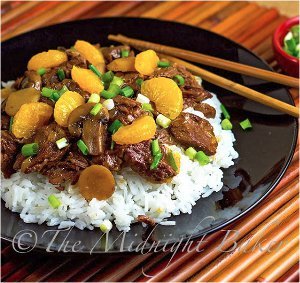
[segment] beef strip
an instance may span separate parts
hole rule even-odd
[[[136,80],[141,77],[138,72],[127,72],[125,73],[121,72],[117,72],[115,75],[122,78],[124,81],[124,85],[130,86],[134,91],[138,91],[140,90],[140,86],[136,84]]]
[[[215,118],[216,112],[215,108],[206,103],[199,103],[194,106],[194,108],[195,110],[200,111],[204,114],[205,117],[210,118]]]
[[[15,158],[19,150],[19,146],[18,143],[12,134],[11,134],[7,131],[3,130],[2,132],[1,130],[1,170],[5,178],[9,178],[15,171],[13,168],[13,163],[14,165]]]
[[[156,132],[156,134],[155,138],[159,139],[160,143],[165,144],[172,145],[176,145],[176,143],[174,139],[170,134],[168,130],[163,128],[158,128]]]
[[[93,157],[92,162],[93,164],[97,164],[105,166],[107,168],[112,171],[118,171],[121,169],[123,162],[123,147],[115,146],[115,149],[113,150],[106,150],[103,154],[96,156]]]
[[[150,166],[153,160],[151,152],[151,145],[150,140],[135,144],[127,145],[124,150],[124,160],[128,166],[130,166],[132,170],[136,172],[143,177],[154,183],[161,183],[166,182],[173,178],[176,174],[175,170],[167,163],[164,156],[158,165],[157,169],[150,170]],[[163,146],[161,146],[162,152],[166,151]]]
[[[122,46],[117,46],[105,47],[101,48],[102,53],[104,57],[106,64],[108,64],[114,60],[115,59],[121,58],[121,51],[123,50],[127,50],[131,52],[129,54],[130,57],[132,57],[134,56],[134,52],[129,50],[131,49],[130,48],[129,46],[121,45]]]
[[[125,125],[132,123],[135,119],[145,115],[148,115],[146,111],[143,110],[140,103],[132,99],[122,96],[118,95],[113,99],[115,104],[115,108],[109,111],[109,115],[111,120],[115,120],[117,119],[119,120]]]
[[[213,128],[210,123],[206,120],[199,117],[193,114],[187,113],[181,113],[177,118],[172,121],[170,128],[170,130],[175,139],[184,147],[194,147],[198,150],[202,150],[204,152],[208,155],[212,155],[216,153],[218,143],[213,131]]]
[[[4,112],[2,112],[1,115],[1,130],[9,130],[10,118],[11,117]]]

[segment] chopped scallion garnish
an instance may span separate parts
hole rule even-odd
[[[57,91],[55,90],[50,88],[44,87],[42,89],[41,95],[42,93],[42,96],[49,98],[51,98],[52,95],[54,91]]]
[[[149,103],[143,103],[142,106],[143,111],[144,110],[152,113],[154,110],[151,104]]]
[[[185,82],[185,79],[180,75],[175,75],[173,78],[173,79],[177,84],[179,86],[183,86]]]
[[[98,67],[93,66],[95,65],[90,64],[89,67],[90,70],[94,72],[97,76],[101,78],[102,74],[101,73],[97,68]]]
[[[220,108],[225,119],[231,120],[230,119],[230,115],[226,108],[222,103],[220,107]]]
[[[84,155],[88,155],[89,151],[88,153],[88,149],[86,145],[83,141],[83,139],[82,141],[81,139],[77,141],[77,145],[80,150]]]
[[[53,208],[56,209],[61,205],[61,203],[59,199],[54,195],[53,194],[48,197],[48,201]]]
[[[97,103],[97,105],[96,103],[92,109],[91,108],[90,114],[94,116],[95,116],[100,112],[103,107],[101,103]]]
[[[198,161],[200,165],[205,166],[203,165],[207,165],[210,161],[209,157],[202,151],[198,151],[196,154],[194,159]]]
[[[137,96],[136,101],[143,104],[146,103],[150,103],[150,99],[144,95],[139,93]]]
[[[10,116],[9,128],[9,132],[12,132],[13,119],[15,118],[11,117]]]
[[[171,123],[171,120],[165,116],[161,114],[159,114],[156,119],[156,123],[160,126],[164,128],[168,128]]]
[[[103,102],[103,106],[107,108],[107,110],[112,110],[115,106],[113,99],[107,99]]]
[[[245,120],[241,122],[240,121],[240,125],[244,131],[245,130],[252,128],[252,127],[251,123],[249,119],[247,119]]]
[[[123,126],[122,121],[121,123],[118,119],[116,120],[109,126],[108,131],[113,134],[121,127]]]
[[[161,150],[159,146],[159,143],[158,139],[154,139],[156,140],[151,141],[151,147],[152,155],[154,156],[162,152],[161,151]]]
[[[185,150],[185,154],[192,160],[194,160],[195,156],[197,152],[193,147],[189,147],[189,148]]]
[[[100,227],[99,225],[101,231],[104,233],[105,233],[109,232],[112,228],[112,224],[109,220],[105,219],[100,225]]]
[[[66,138],[62,138],[56,141],[57,148],[58,147],[60,149],[64,148],[68,146],[68,142]]]
[[[60,96],[66,92],[67,91],[69,91],[67,87],[67,86],[64,85],[59,91],[60,92],[58,92]]]
[[[100,101],[100,95],[96,93],[92,93],[88,100],[88,103],[99,103]]]
[[[57,74],[60,80],[61,81],[65,79],[65,73],[63,69],[58,69],[57,72]]]
[[[22,146],[21,152],[24,157],[28,157],[34,155],[38,153],[39,147],[38,143],[33,143],[29,144],[26,144]]]
[[[109,88],[107,89],[109,90],[104,90],[101,92],[101,96],[107,99],[109,99],[113,98],[119,94],[120,94],[121,90],[119,86],[114,84],[110,84]]]
[[[143,79],[139,78],[137,80],[136,78],[136,83],[140,88],[142,83],[143,83]]]
[[[114,84],[119,86],[120,87],[124,84],[124,80],[122,78],[115,76],[114,75],[112,82],[111,80],[111,84]]]
[[[129,86],[127,86],[121,89],[121,94],[126,97],[130,97],[133,96],[134,92],[134,90]]]
[[[121,57],[123,57],[124,58],[129,56],[129,50],[122,50],[121,53]]]
[[[156,155],[155,155],[153,159],[153,161],[150,166],[150,170],[158,169],[157,168],[163,156],[163,155],[164,154],[160,153]]]
[[[60,97],[60,96],[59,92],[55,91],[52,93],[51,99],[55,101],[57,101]]]
[[[230,121],[231,120],[225,119],[223,121],[222,119],[221,125],[223,130],[231,130],[233,127]]]
[[[37,73],[41,76],[45,74],[46,73],[46,69],[45,68],[41,68],[37,70]]]
[[[170,62],[164,61],[159,61],[157,65],[157,66],[161,68],[165,68],[170,66]]]
[[[167,158],[168,163],[176,172],[178,171],[178,167],[176,163],[176,161],[174,155],[172,151],[170,151],[169,153],[168,151]]]
[[[102,78],[103,82],[108,83],[109,83],[113,80],[114,74],[112,71],[109,71],[105,73],[102,75]]]

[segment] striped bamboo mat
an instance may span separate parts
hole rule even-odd
[[[272,194],[250,213],[229,227],[239,231],[238,244],[240,248],[228,253],[222,253],[216,248],[220,243],[222,231],[210,235],[202,246],[203,251],[199,253],[196,246],[190,246],[190,252],[177,252],[173,258],[170,252],[143,255],[89,256],[72,258],[60,255],[55,256],[33,252],[25,255],[16,254],[9,243],[2,242],[2,271],[1,275],[2,281],[10,282],[17,281],[156,281],[236,281],[299,282],[298,255],[298,209],[299,205],[298,194],[298,178],[299,146],[287,172]],[[274,59],[271,43],[271,37],[276,27],[287,18],[274,9],[262,7],[252,2],[155,2],[143,1],[111,2],[105,1],[91,2],[53,1],[49,2],[1,1],[2,27],[2,41],[24,32],[47,25],[67,21],[94,17],[117,16],[149,17],[177,21],[208,29],[228,37],[251,49],[265,60],[277,71],[281,71]],[[283,242],[282,247],[274,252],[262,252],[255,249],[249,252],[263,233],[265,239],[264,246],[268,246],[272,241]],[[293,88],[291,92],[296,104],[299,105],[299,92]]]

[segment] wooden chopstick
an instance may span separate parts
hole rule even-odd
[[[299,117],[299,109],[296,107],[276,99],[244,86],[227,79],[208,71],[189,63],[179,59],[169,56],[163,55],[163,57],[171,61],[179,64],[184,66],[193,73],[200,76],[203,79],[211,83],[219,86],[242,96],[260,103],[280,111],[287,114],[291,115],[297,118]]]
[[[269,81],[275,82],[281,84],[296,88],[299,88],[299,79],[254,67],[242,64],[207,55],[195,52],[173,47],[154,43],[136,39],[127,37],[122,35],[109,35],[108,38],[115,41],[124,43],[130,45],[139,47],[145,49],[151,49],[157,52],[184,59],[201,64],[218,68],[254,77]]]

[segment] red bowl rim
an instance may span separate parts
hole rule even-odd
[[[289,19],[284,22],[279,26],[277,28],[274,33],[273,38],[273,42],[274,46],[281,55],[288,58],[290,60],[294,62],[299,64],[299,58],[292,56],[285,52],[283,48],[283,39],[284,37],[288,32],[291,27],[297,24],[299,24],[300,21],[299,16],[296,16]]]

